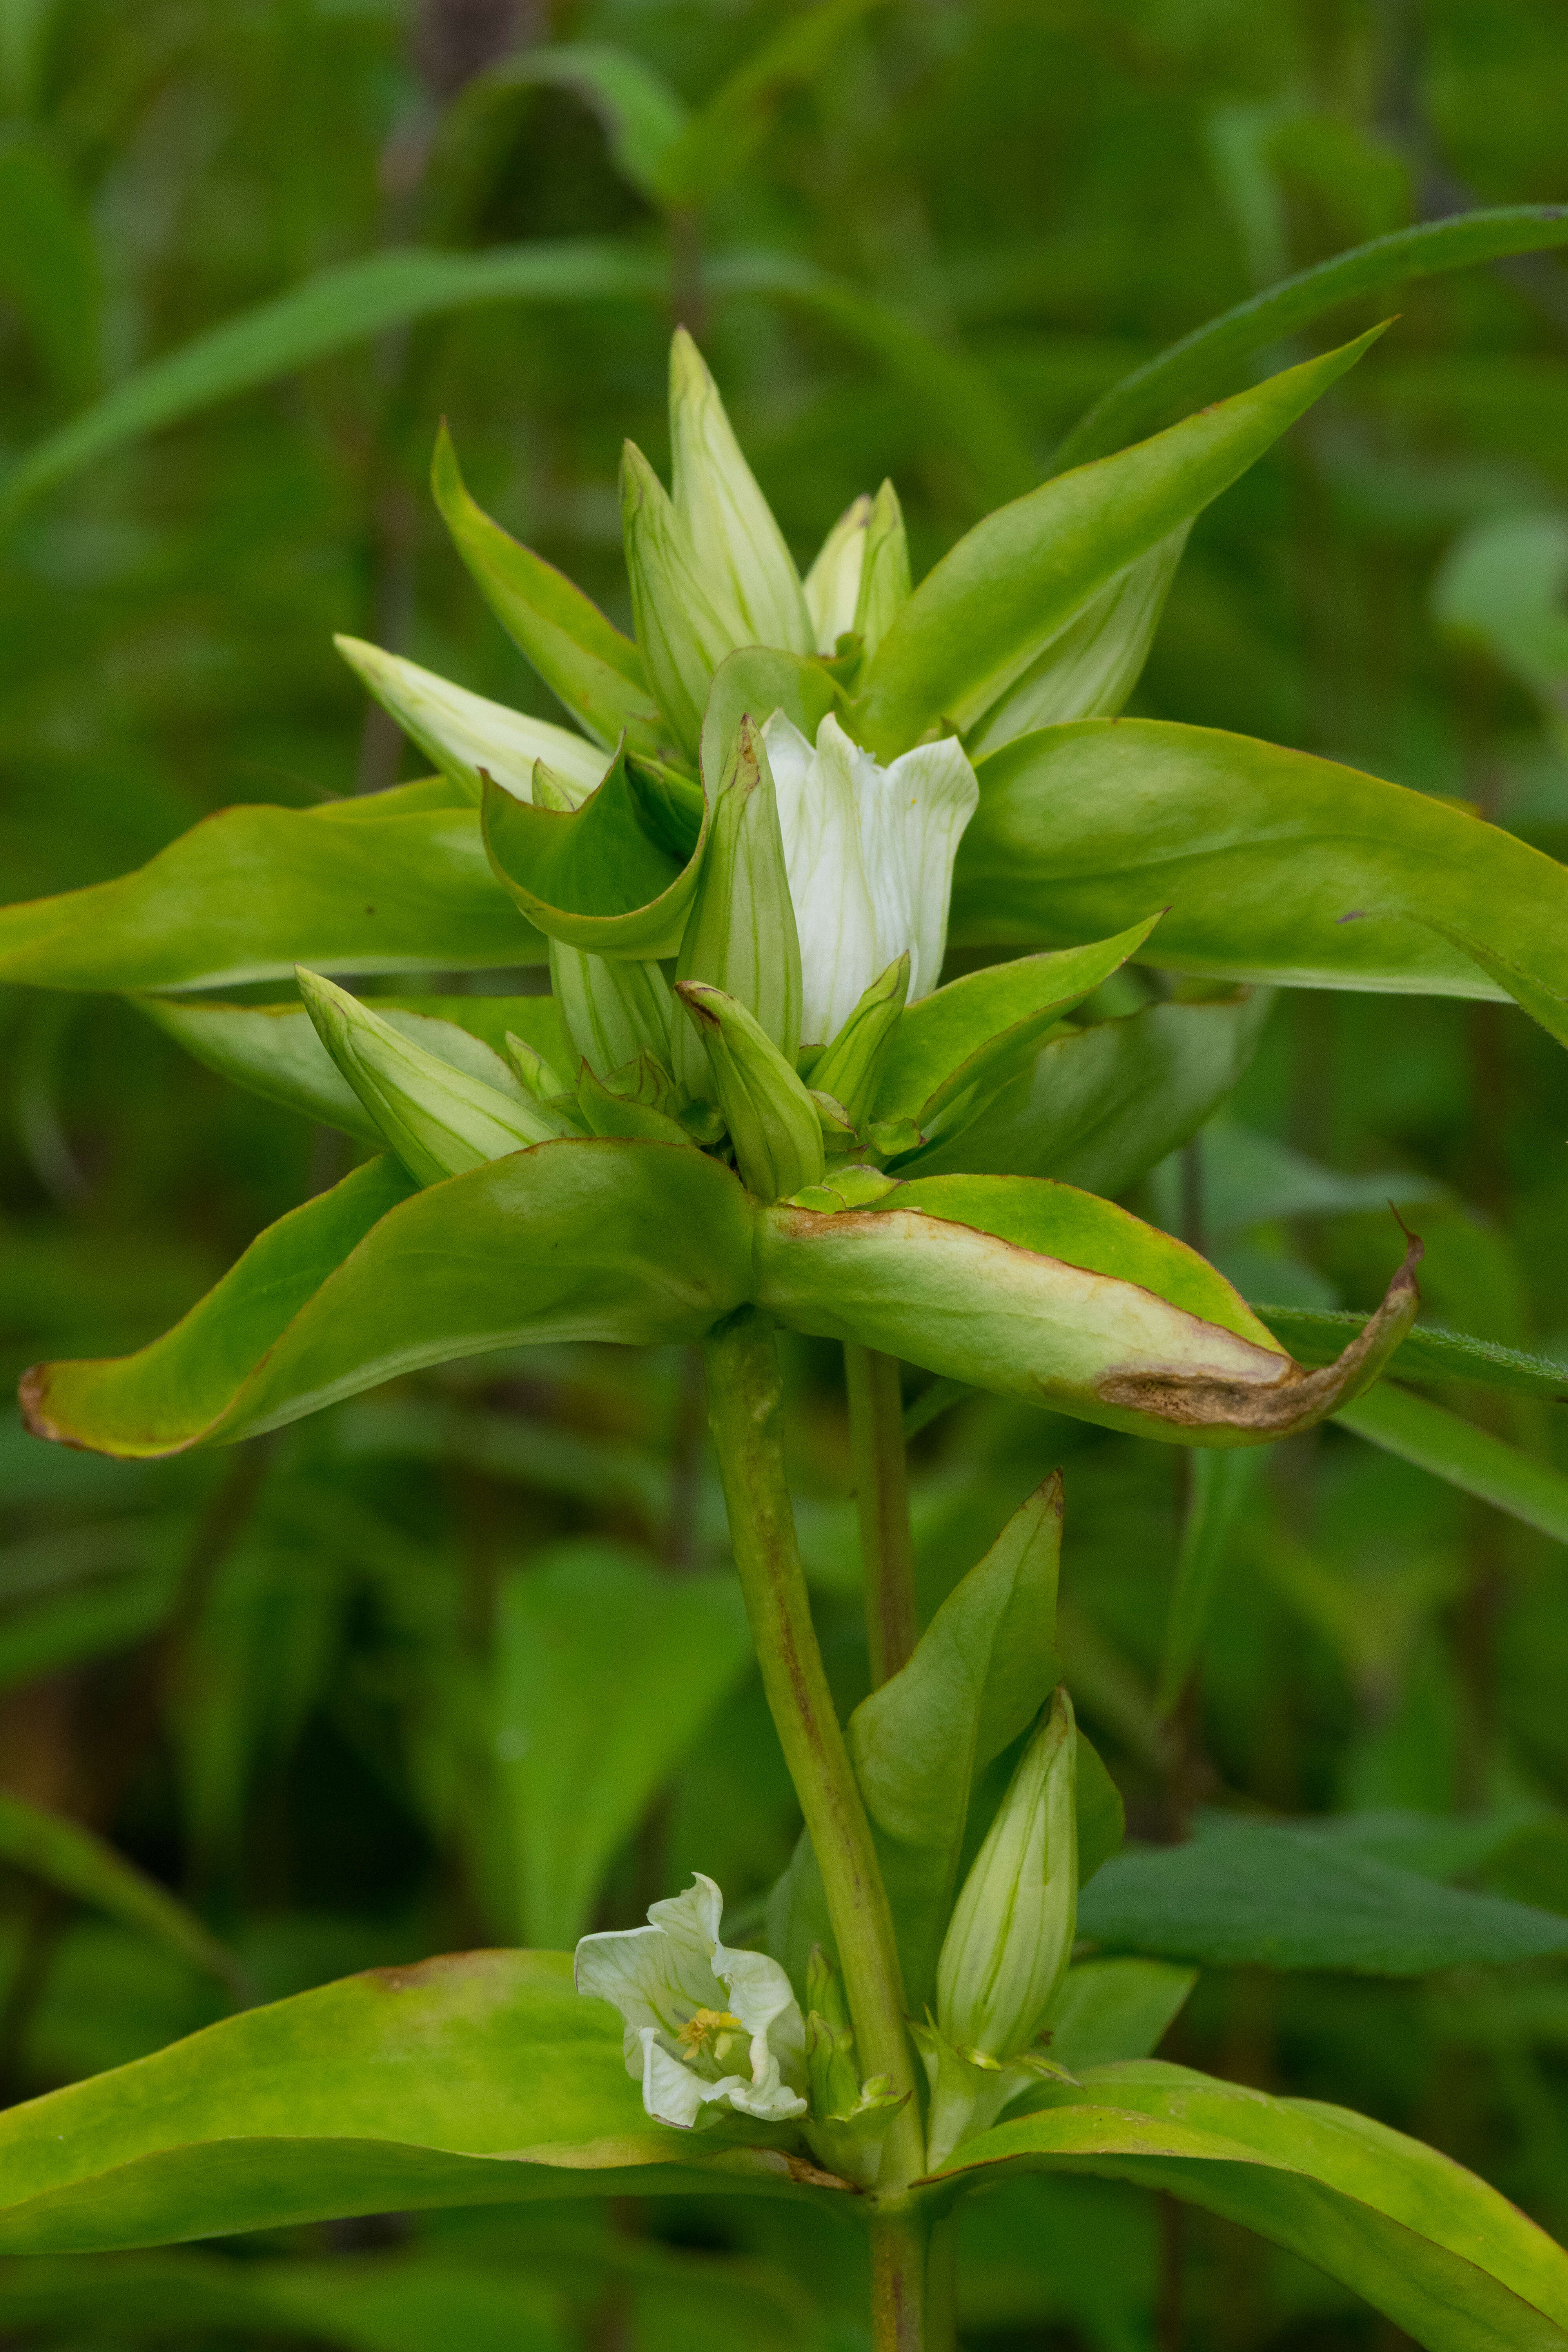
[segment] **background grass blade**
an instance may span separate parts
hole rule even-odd
[[[1563,1543],[1568,1545],[1568,1476],[1430,1401],[1385,1381],[1333,1417],[1372,1443]]]

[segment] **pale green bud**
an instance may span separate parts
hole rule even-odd
[[[890,481],[885,480],[870,506],[864,540],[864,550],[852,629],[861,638],[865,658],[869,661],[910,595],[911,585],[906,531],[897,494]]]
[[[910,958],[907,950],[869,984],[839,1032],[803,1073],[814,1090],[825,1092],[842,1104],[853,1126],[862,1125],[874,1101],[882,1066],[900,1022],[910,985]]]
[[[522,1094],[498,1056],[495,1064],[501,1085],[493,1086],[453,1066],[414,1043],[355,998],[321,976],[296,968],[300,994],[320,1039],[393,1151],[421,1185],[437,1182],[566,1132],[564,1123]]]
[[[818,654],[832,655],[841,635],[855,630],[872,501],[867,494],[859,494],[833,527],[805,578],[804,592]]]
[[[807,2011],[820,2016],[834,2029],[848,2028],[850,2021],[840,1977],[830,1958],[820,1944],[814,1944],[807,1961],[805,1988]]]
[[[337,649],[374,697],[435,765],[478,803],[482,794],[481,771],[520,801],[531,801],[536,761],[548,761],[569,807],[578,807],[604,778],[607,754],[568,730],[475,695],[406,660],[342,634],[333,639]]]
[[[600,957],[553,940],[548,943],[552,989],[574,1052],[601,1077],[636,1061],[644,1051],[668,1066],[673,1004],[658,965],[624,959]]]
[[[738,1170],[747,1188],[762,1201],[770,1202],[821,1181],[825,1168],[823,1139],[816,1104],[795,1071],[749,1012],[722,991],[699,982],[682,981],[675,988],[706,1045],[712,1080],[734,1150]]]
[[[526,1092],[537,1101],[542,1102],[567,1091],[567,1082],[549,1061],[526,1041],[510,1030],[505,1033],[504,1043],[506,1059]]]
[[[816,645],[799,578],[782,532],[740,449],[711,375],[688,331],[678,328],[671,344],[669,389],[673,505],[687,528],[703,576],[738,613],[748,632],[747,642],[810,655]]]
[[[1078,1864],[1075,1800],[1077,1737],[1072,1706],[1065,1686],[1058,1686],[1048,1713],[1032,1738],[953,1909],[938,1966],[937,2023],[943,2040],[962,2055],[984,2064],[1008,2061],[1028,2048],[1068,1969],[1076,1930]]]
[[[706,576],[686,526],[646,457],[628,441],[624,448],[621,484],[623,532],[637,642],[653,691],[681,748],[695,756],[713,672],[729,653],[752,639],[721,583]]]
[[[605,1084],[584,1065],[577,1090],[577,1104],[589,1132],[602,1136],[616,1136],[689,1146],[691,1139],[673,1116],[673,1097],[668,1080],[645,1052],[637,1064],[613,1075],[613,1083]]]
[[[677,961],[677,979],[709,982],[746,1008],[783,1055],[793,1063],[800,1045],[803,992],[800,950],[773,783],[759,730],[744,718],[717,801],[698,888]],[[695,1032],[672,1041],[674,1073],[691,1094],[706,1092],[707,1066]]]

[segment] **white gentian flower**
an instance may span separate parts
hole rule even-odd
[[[960,838],[977,804],[979,785],[960,743],[951,738],[915,747],[884,769],[850,740],[831,713],[821,721],[815,749],[782,712],[774,712],[763,732],[776,793],[789,886],[798,929],[804,985],[803,1037],[813,1044],[831,1041],[869,984],[906,950],[910,957],[910,1003],[935,989],[944,952],[954,862]]]
[[[628,2073],[641,2083],[645,2107],[653,2119],[681,2129],[700,2128],[732,2113],[774,2123],[791,2122],[806,2112],[804,2024],[784,1969],[764,1953],[730,1949],[719,1940],[723,1898],[716,1884],[699,1873],[685,1894],[652,1905],[645,1929],[585,1936],[576,1947],[574,1981],[579,1993],[610,2001],[624,2020],[623,2048]]]

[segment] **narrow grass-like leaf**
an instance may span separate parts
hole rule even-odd
[[[1169,1606],[1157,1690],[1161,1711],[1167,1714],[1175,1706],[1200,1648],[1210,1618],[1231,1532],[1252,1481],[1257,1458],[1245,1453],[1193,1453],[1189,1467],[1191,1486]]]
[[[1568,1545],[1568,1475],[1410,1391],[1388,1383],[1340,1410],[1334,1418],[1370,1442],[1563,1543]]]
[[[1392,1365],[1401,1379],[1493,1389],[1568,1403],[1568,1364],[1441,1327],[1417,1322],[1403,1339]],[[1260,1303],[1254,1310],[1302,1363],[1321,1363],[1332,1360],[1361,1320],[1351,1310],[1309,1309]]]

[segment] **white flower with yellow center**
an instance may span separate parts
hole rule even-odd
[[[647,1928],[584,1937],[576,1948],[574,1979],[578,1993],[612,2002],[624,2018],[623,2048],[628,2073],[641,2084],[646,2111],[657,2121],[682,2129],[700,2128],[732,2113],[773,2123],[788,2123],[806,2114],[805,2039],[802,2016],[784,1969],[763,1953],[727,1948],[719,1938],[723,1898],[715,1883],[699,1873],[687,1893],[652,1905]]]

